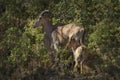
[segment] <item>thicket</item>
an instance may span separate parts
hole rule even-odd
[[[53,79],[57,80],[66,79],[72,79],[76,78],[76,76],[82,78],[82,77],[89,80],[119,80],[120,78],[120,43],[120,0],[0,0],[0,80],[41,80],[48,79],[46,80]],[[88,58],[86,60],[86,66],[90,68],[91,70],[87,72],[83,75],[79,74],[74,74],[72,71],[72,67],[70,66],[74,64],[72,62],[73,60],[72,55],[68,54],[67,51],[63,51],[59,53],[58,52],[59,60],[59,64],[53,70],[52,66],[55,63],[52,57],[52,55],[48,54],[47,49],[45,48],[43,43],[44,35],[42,30],[41,27],[35,28],[32,27],[34,20],[37,18],[41,11],[46,10],[44,9],[48,9],[52,12],[51,13],[53,24],[55,24],[61,22],[66,23],[64,24],[75,22],[73,23],[82,24],[85,28],[85,37],[84,42],[87,47],[87,49],[90,54]]]

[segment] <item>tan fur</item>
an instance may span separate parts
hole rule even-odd
[[[70,24],[69,24],[62,26],[58,26],[57,29],[56,29],[52,32],[52,36],[54,48],[58,50],[58,48],[59,44],[64,43],[66,49],[67,48],[68,48],[72,40],[74,39],[74,42],[76,42],[80,45],[83,45],[82,41],[84,32],[84,28],[81,26],[79,26],[73,23]]]
[[[73,23],[69,24],[68,24],[62,27],[64,28],[61,30],[63,34],[63,37],[67,39],[68,37],[68,42],[67,42],[66,46],[67,48],[70,43],[72,38],[79,42],[80,38],[82,41],[84,30],[85,29],[81,26],[79,26]],[[83,44],[81,40],[80,43],[81,44]],[[80,32],[80,34],[77,33]]]
[[[83,64],[85,53],[84,55],[84,50],[85,46],[82,46],[82,45],[78,47],[74,50],[72,47],[74,58],[75,63],[74,68],[75,73],[77,70],[78,62],[79,56],[81,59],[80,60],[80,64],[81,74],[83,71]]]

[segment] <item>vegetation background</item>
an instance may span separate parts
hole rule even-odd
[[[69,80],[74,80],[72,79],[79,80],[119,80],[120,78],[120,0],[0,0],[0,80]],[[77,73],[77,74],[73,73],[71,68],[70,65],[73,60],[74,59],[70,56],[66,58],[66,56],[71,55],[66,52],[62,52],[60,55],[60,61],[59,66],[58,66],[54,69],[50,66],[53,65],[52,58],[47,52],[46,48],[44,46],[43,41],[44,35],[42,31],[41,27],[37,28],[32,28],[32,25],[35,19],[37,18],[41,11],[45,10],[46,9],[47,9],[51,11],[52,15],[53,24],[60,23],[58,22],[69,23],[73,22],[75,23],[82,24],[85,28],[85,40],[84,42],[87,47],[88,51],[90,55],[86,60],[86,62],[84,66],[85,70],[84,68],[85,73],[81,74]]]

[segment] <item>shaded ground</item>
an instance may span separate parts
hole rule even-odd
[[[60,73],[53,71],[49,71],[45,73],[42,73],[38,72],[28,76],[25,77],[21,80],[120,80],[118,79],[112,78],[111,76],[106,73],[93,73],[85,74],[71,73]]]

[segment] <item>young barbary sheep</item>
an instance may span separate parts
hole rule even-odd
[[[80,46],[75,49],[75,50],[72,48],[73,53],[74,57],[75,64],[74,67],[74,71],[77,71],[77,68],[79,61],[80,58],[80,68],[81,72],[80,70],[81,74],[83,71],[83,64],[85,57],[85,53],[84,52],[85,46],[84,45],[80,45]]]

